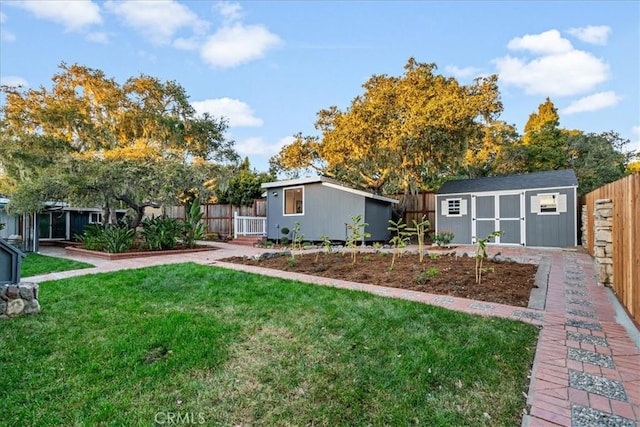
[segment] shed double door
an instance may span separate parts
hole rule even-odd
[[[520,193],[508,193],[504,194],[472,196],[472,229],[473,243],[476,243],[478,239],[483,239],[493,232],[501,230],[505,233],[490,241],[493,243],[506,244],[525,244],[524,237],[524,194]]]

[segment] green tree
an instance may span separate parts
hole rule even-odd
[[[189,103],[185,90],[175,81],[164,82],[149,76],[132,77],[122,85],[104,75],[102,71],[74,64],[70,66],[62,63],[50,90],[42,87],[37,90],[3,87],[7,100],[1,111],[0,136],[0,164],[12,184],[11,192],[13,209],[19,211],[37,209],[38,202],[46,200],[82,201],[103,206],[108,209],[121,203],[135,211],[134,226],[146,206],[157,206],[171,200],[175,201],[195,187],[204,189],[206,180],[199,171],[214,167],[215,162],[236,161],[238,156],[233,149],[233,143],[224,137],[227,125],[224,119],[215,119],[207,115],[199,117]],[[45,192],[53,179],[58,185]]]
[[[407,194],[422,187],[425,180],[456,170],[462,164],[469,141],[480,134],[483,122],[494,120],[502,110],[497,84],[497,75],[481,78],[466,87],[454,79],[435,74],[436,64],[418,63],[410,57],[402,77],[375,75],[364,84],[364,94],[356,97],[345,112],[334,106],[319,112],[315,127],[322,132],[322,137],[297,135],[295,141],[283,149],[271,162],[285,170],[312,168],[320,173],[378,193],[401,191]]]
[[[598,134],[593,133],[573,135],[567,138],[568,165],[576,172],[579,184],[578,194],[585,194],[603,185],[620,179],[628,174],[628,165],[637,157],[637,153],[625,150],[625,146],[631,142],[622,138],[616,133],[612,131]]]
[[[216,194],[218,203],[225,204],[232,204],[238,206],[251,206],[255,198],[260,198],[264,191],[261,186],[264,182],[270,182],[276,179],[274,175],[270,173],[260,173],[251,169],[249,159],[245,158],[243,162],[238,166],[233,168],[234,171],[225,189],[217,189]]]

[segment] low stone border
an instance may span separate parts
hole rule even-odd
[[[130,259],[130,258],[147,257],[180,254],[217,250],[218,248],[209,246],[207,247],[201,247],[190,249],[163,250],[161,251],[140,251],[120,253],[109,253],[84,249],[71,246],[69,246],[64,249],[68,253],[94,257],[111,260]]]
[[[39,289],[38,284],[34,283],[23,282],[17,285],[12,285],[8,284],[0,285],[0,320],[7,320],[12,317],[30,314],[35,314],[40,312],[40,306],[37,299]]]

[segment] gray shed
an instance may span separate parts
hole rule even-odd
[[[465,244],[477,243],[477,238],[484,238],[494,231],[502,230],[504,234],[496,238],[492,243],[541,247],[568,247],[577,245],[577,179],[573,170],[558,170],[517,175],[450,181],[446,182],[436,193],[436,232],[451,231],[455,236],[452,243]]]
[[[7,284],[17,284],[20,282],[22,258],[26,255],[16,247],[6,242],[0,238],[0,285]]]
[[[261,184],[267,191],[267,239],[274,240],[282,238],[281,230],[284,226],[292,230],[297,220],[306,241],[321,241],[323,234],[336,241],[343,241],[347,239],[347,224],[352,222],[351,216],[362,215],[363,221],[369,224],[366,229],[371,235],[366,241],[385,241],[389,239],[388,222],[392,217],[392,206],[398,200],[377,195],[351,188],[335,180],[324,177],[312,177]]]

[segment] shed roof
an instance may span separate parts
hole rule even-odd
[[[450,194],[516,190],[568,187],[577,187],[578,183],[574,170],[568,169],[513,175],[472,179],[456,180],[445,182],[437,192],[437,194]]]
[[[397,199],[382,196],[349,187],[339,181],[323,176],[317,176],[313,177],[310,177],[295,179],[272,182],[262,184],[262,188],[278,188],[294,186],[299,186],[308,184],[319,183],[325,186],[338,189],[339,190],[355,194],[365,197],[387,202],[392,203],[400,203]]]

